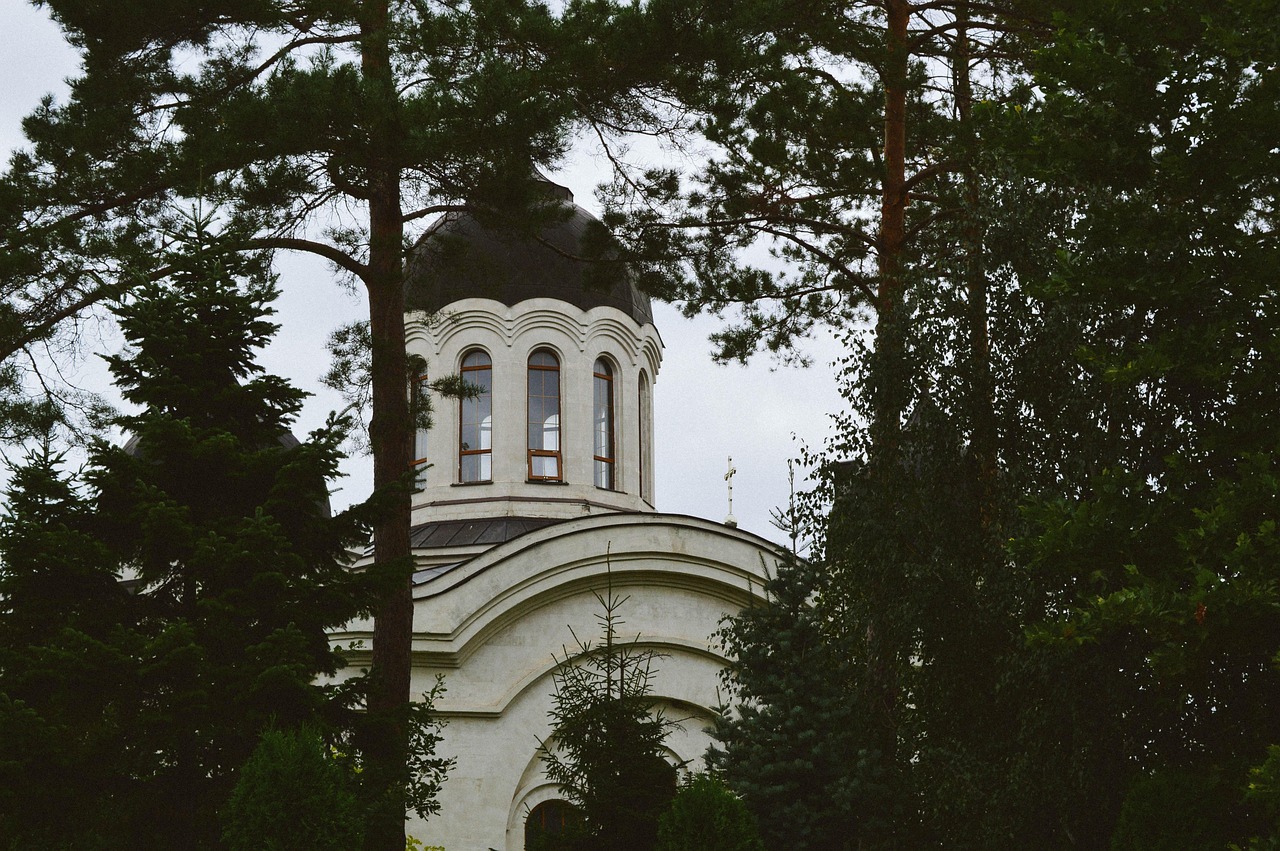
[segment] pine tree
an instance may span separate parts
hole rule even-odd
[[[0,183],[0,268],[0,356],[7,358],[93,304],[165,277],[163,224],[175,208],[198,196],[225,203],[229,231],[240,235],[223,249],[300,251],[324,258],[367,294],[371,345],[373,485],[383,501],[373,541],[378,569],[399,575],[376,608],[367,728],[362,743],[368,776],[389,792],[366,837],[369,848],[402,851],[405,803],[395,795],[408,753],[412,611],[409,530],[413,423],[406,396],[411,381],[404,347],[404,267],[414,230],[442,212],[469,210],[526,231],[561,214],[539,200],[529,178],[533,163],[551,163],[564,152],[572,126],[589,121],[603,132],[659,125],[650,95],[659,89],[665,51],[652,52],[650,17],[642,6],[592,0],[551,8],[539,2],[407,2],[403,0],[320,0],[187,3],[158,0],[106,7],[93,0],[50,0],[45,4],[83,55],[84,74],[72,81],[68,103],[48,102],[24,124],[33,148],[17,153]]]

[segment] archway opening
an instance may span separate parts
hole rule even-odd
[[[554,799],[540,803],[529,812],[525,822],[525,851],[544,851],[561,847],[559,840],[572,833],[582,823],[578,809],[566,801]]]

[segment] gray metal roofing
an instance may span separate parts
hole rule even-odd
[[[473,520],[440,521],[417,525],[411,528],[411,547],[416,550],[437,548],[500,544],[524,534],[562,521],[558,519],[518,517],[498,517]],[[424,584],[464,564],[465,560],[421,569],[414,572],[412,580],[414,585]]]
[[[416,549],[427,549],[500,544],[524,534],[562,521],[557,519],[520,517],[497,517],[471,520],[459,520],[432,522],[411,527],[411,548]]]

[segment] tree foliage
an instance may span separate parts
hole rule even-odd
[[[333,734],[351,723],[353,688],[319,685],[316,677],[335,674],[342,663],[325,632],[370,609],[377,590],[369,577],[349,570],[351,547],[367,535],[366,508],[330,517],[327,485],[336,476],[343,425],[334,421],[300,445],[287,431],[304,395],[256,365],[254,355],[276,328],[266,317],[275,289],[260,263],[221,252],[199,221],[187,249],[171,258],[173,275],[116,308],[130,349],[107,360],[124,396],[141,410],[116,420],[134,436],[124,448],[96,442],[81,486],[59,473],[47,452],[17,473],[2,536],[4,657],[0,665],[9,781],[3,814],[16,847],[61,847],[84,842],[97,847],[217,847],[219,811],[264,730],[313,724]]]
[[[825,577],[809,563],[793,562],[782,565],[763,589],[768,600],[729,620],[719,634],[726,655],[734,661],[724,680],[731,703],[713,730],[717,742],[708,755],[708,764],[755,813],[765,848],[786,847],[800,850],[854,848],[884,834],[905,802],[894,768],[864,720],[864,705],[858,700],[859,674],[810,602],[824,587]],[[880,813],[879,817],[860,821],[863,813]]]
[[[393,794],[407,757],[411,615],[409,530],[413,420],[407,401],[410,374],[404,346],[403,268],[416,229],[440,212],[470,210],[515,227],[555,218],[528,179],[533,164],[551,162],[564,152],[568,129],[587,120],[605,132],[660,124],[652,105],[665,52],[649,54],[651,24],[643,6],[588,0],[552,7],[539,2],[363,0],[343,4],[324,0],[181,3],[147,2],[109,11],[89,0],[48,0],[45,4],[83,58],[66,103],[47,100],[23,125],[32,146],[15,154],[0,182],[0,361],[48,337],[87,307],[167,276],[165,227],[175,207],[200,196],[225,210],[228,250],[304,251],[323,258],[367,292],[369,304],[374,485],[383,495],[375,537],[376,561],[401,575],[377,607],[368,705],[372,722],[361,745],[370,775]],[[382,851],[402,851],[404,802],[391,793],[365,840]]]
[[[655,709],[651,695],[656,654],[639,646],[640,639],[621,641],[618,632],[624,623],[617,610],[627,601],[614,595],[611,587],[597,596],[601,637],[597,643],[578,640],[577,650],[571,653],[566,648],[554,674],[556,689],[551,715],[552,733],[539,746],[546,774],[578,810],[583,821],[562,838],[545,837],[554,846],[575,849],[630,849],[652,851],[657,840],[658,820],[676,794],[676,769],[664,757],[664,739],[676,723]]]
[[[660,817],[656,851],[765,851],[754,818],[741,800],[735,795],[714,774],[701,773],[690,776],[679,788],[669,810]]]
[[[362,822],[352,776],[316,730],[303,727],[291,730],[267,730],[243,767],[222,815],[222,842],[233,851],[312,851],[349,849],[360,846]]]
[[[940,18],[912,17],[912,28],[934,24],[950,32],[951,55],[923,53],[914,98],[934,111],[908,123],[930,164],[959,159],[952,180],[933,170],[910,247],[904,254],[903,348],[886,360],[880,312],[874,332],[854,330],[844,371],[851,408],[828,455],[822,492],[832,511],[804,598],[813,605],[816,628],[849,675],[851,712],[874,732],[903,786],[890,833],[947,848],[1105,847],[1149,826],[1158,789],[1202,790],[1176,821],[1182,842],[1241,843],[1266,831],[1242,790],[1276,738],[1275,449],[1275,234],[1276,54],[1262,3],[1126,5],[1122,3],[971,4],[1005,38],[962,46],[971,21],[958,3]],[[820,135],[799,127],[772,149],[749,134],[731,163],[766,175],[764,150],[796,173]],[[781,689],[736,721],[744,734],[761,714],[785,718],[805,701]],[[693,251],[716,251],[735,269],[741,242],[701,232]],[[779,667],[768,654],[746,654],[734,674],[744,684]],[[875,213],[865,204],[813,216],[812,232]],[[867,831],[887,812],[861,805],[846,814],[845,831]],[[851,199],[856,182],[830,167],[830,191]],[[758,229],[767,211],[745,205],[733,226]],[[773,325],[748,310],[748,331],[785,329],[786,304]],[[733,289],[693,267],[714,297]],[[728,750],[731,760],[752,753],[745,734]],[[763,98],[746,101],[759,117],[777,110]],[[759,646],[777,654],[794,647],[763,638]],[[745,631],[757,616],[749,610],[731,628]],[[774,206],[790,211],[779,179]],[[901,402],[883,407],[886,381]],[[999,62],[980,72],[979,56]],[[786,760],[763,766],[786,773]]]

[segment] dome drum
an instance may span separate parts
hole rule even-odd
[[[498,229],[467,213],[446,215],[417,243],[407,271],[408,348],[426,362],[429,375],[459,374],[482,393],[468,399],[433,399],[433,429],[418,435],[419,491],[414,497],[415,523],[507,516],[569,519],[597,512],[653,510],[652,389],[663,349],[646,296],[632,285],[624,267],[615,261],[586,262],[584,243],[599,223],[575,205],[537,237]]]

